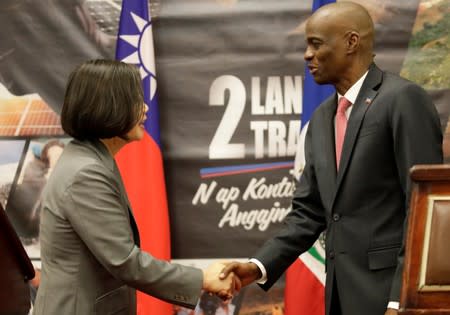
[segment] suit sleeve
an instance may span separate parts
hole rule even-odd
[[[71,203],[70,211],[67,211],[66,215],[76,232],[99,262],[113,275],[128,285],[158,298],[177,304],[193,308],[198,301],[201,291],[203,279],[201,270],[195,268],[183,266],[156,259],[136,246],[133,240],[133,235],[129,220],[125,197],[120,194],[119,184],[113,173],[101,165],[89,165],[80,170],[71,186],[65,191],[65,199],[67,203]]]
[[[442,133],[438,114],[430,96],[420,87],[414,84],[410,83],[396,92],[396,98],[392,104],[391,111],[391,122],[395,157],[400,181],[405,194],[405,209],[408,214],[411,185],[409,171],[412,166],[419,164],[440,164],[443,162],[442,143]],[[390,300],[399,302],[404,256],[404,250],[407,226],[408,224],[408,215],[406,215],[404,226],[403,246],[399,254],[396,273],[391,287]]]
[[[284,221],[283,226],[276,236],[266,242],[254,257],[260,261],[266,269],[267,273],[267,281],[261,286],[264,290],[268,290],[277,280],[282,274],[298,257],[302,253],[309,249],[314,243],[326,226],[324,211],[321,201],[315,176],[312,152],[311,147],[312,129],[310,125],[308,129],[305,142],[305,150],[306,164],[296,188],[292,202],[292,209]]]

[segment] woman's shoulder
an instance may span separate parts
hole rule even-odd
[[[109,168],[105,165],[105,161],[101,159],[97,153],[90,148],[84,145],[80,145],[78,142],[72,141],[65,148],[54,168],[49,179],[48,185],[55,185],[67,187],[71,185],[81,174],[94,172],[108,176],[111,172]]]

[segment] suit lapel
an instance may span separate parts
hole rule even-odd
[[[136,221],[133,214],[132,210],[125,187],[124,186],[123,181],[116,163],[114,162],[114,172],[118,178],[119,183],[120,187],[120,192],[125,199],[126,200],[129,219],[133,234],[134,241],[137,246],[140,247],[140,239],[139,232]]]
[[[324,157],[326,160],[326,171],[325,173],[332,177],[333,180],[329,182],[335,183],[337,172],[335,160],[335,138],[334,123],[334,119],[336,112],[336,104],[337,94],[335,94],[334,97],[329,98],[324,105],[324,112],[323,117],[324,121],[322,125],[323,125],[323,139],[322,139],[324,151]],[[330,191],[334,191],[334,186],[330,187]]]
[[[135,244],[139,247],[140,245],[140,240],[139,233],[135,219],[133,215],[126,191],[121,177],[120,172],[114,159],[104,144],[99,140],[82,141],[82,143],[86,146],[90,147],[97,155],[107,168],[111,170],[116,177],[119,184],[120,195],[124,198],[127,206],[127,216],[128,216],[134,239]]]
[[[135,222],[134,216],[132,212],[130,207],[128,206],[129,217],[130,219],[130,224],[132,228],[133,236],[135,244],[139,247],[140,247],[140,237],[139,232],[136,221]]]
[[[347,169],[353,151],[355,147],[356,141],[358,135],[367,110],[372,103],[378,92],[376,88],[380,85],[382,78],[382,72],[373,64],[370,69],[356,100],[349,118],[342,151],[339,171],[337,175],[336,192],[337,192],[341,184]]]

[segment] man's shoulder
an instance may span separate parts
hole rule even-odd
[[[410,98],[427,99],[431,101],[431,97],[428,93],[422,86],[399,75],[385,71],[385,75],[381,89],[381,93],[386,93],[396,98],[401,97],[409,96]]]
[[[327,117],[334,117],[334,116],[336,109],[336,95],[334,92],[333,94],[323,101],[314,111],[312,115],[310,120],[309,125],[315,125],[316,123],[321,124],[323,123],[323,120],[328,120]]]
[[[315,111],[316,112],[325,112],[330,110],[334,111],[337,103],[336,97],[336,93],[334,93],[328,97],[323,101],[320,104]]]
[[[384,70],[381,70],[383,74],[383,84],[387,85],[388,86],[397,88],[400,87],[412,86],[416,87],[420,89],[423,89],[420,85],[408,79],[401,76],[401,75]]]

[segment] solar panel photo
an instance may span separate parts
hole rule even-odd
[[[36,136],[58,136],[64,134],[60,124],[60,118],[49,106],[36,95],[29,95],[21,97],[15,97],[0,99],[0,137],[13,137]]]

